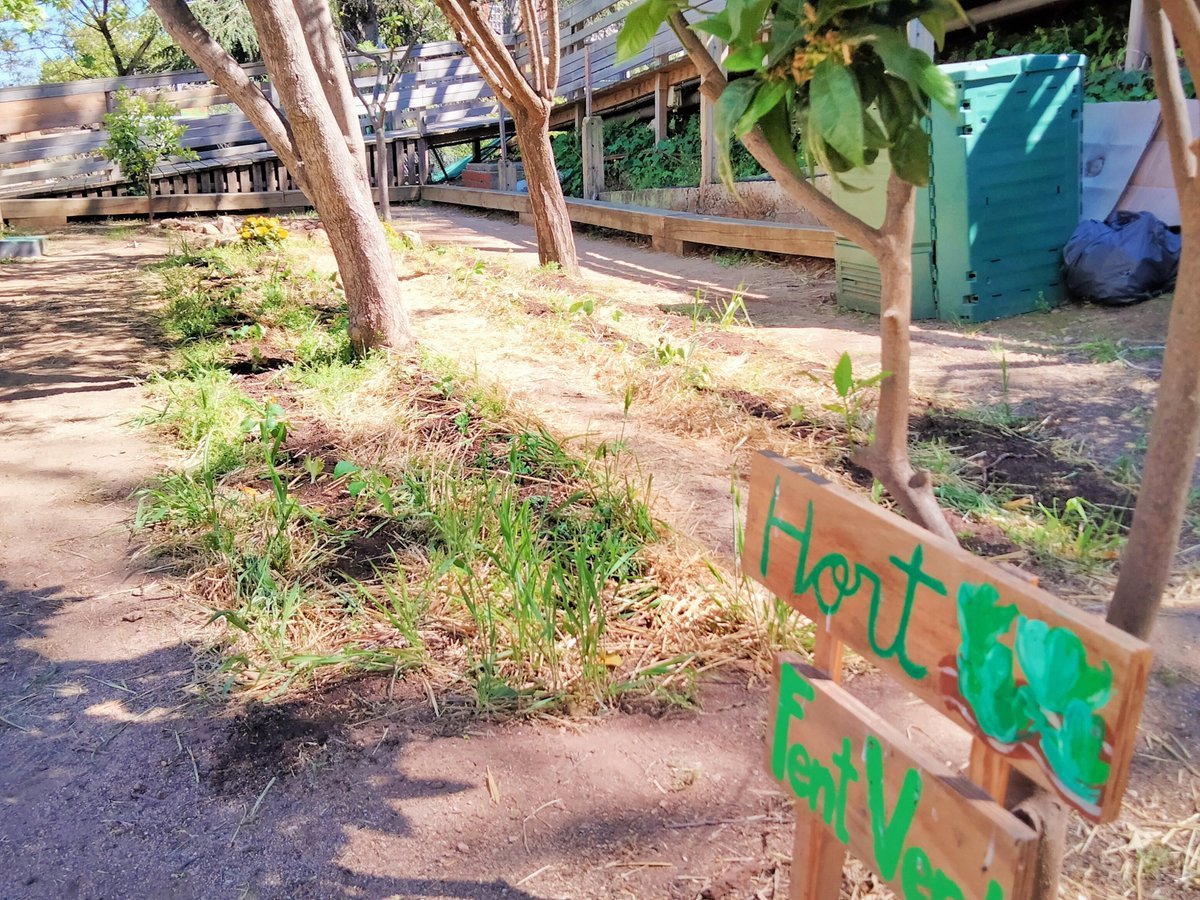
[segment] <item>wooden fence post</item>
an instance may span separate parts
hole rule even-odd
[[[660,73],[656,76],[654,92],[654,130],[656,143],[666,140],[668,136],[669,104],[669,95],[670,89],[669,80],[665,74]]]
[[[588,116],[583,119],[581,139],[582,144],[583,191],[584,199],[596,200],[605,187],[604,156],[603,119],[597,116]]]

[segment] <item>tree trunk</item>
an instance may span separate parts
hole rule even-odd
[[[147,211],[148,215],[148,224],[153,226],[154,222],[153,187],[153,171],[146,178]]]
[[[896,501],[909,519],[936,534],[953,542],[957,540],[937,502],[928,472],[914,470],[910,462],[908,442],[911,395],[910,374],[911,353],[912,267],[915,188],[892,173],[888,185],[888,204],[883,236],[868,249],[876,258],[881,274],[881,370],[890,374],[881,382],[874,440],[856,454],[856,461],[870,470]]]
[[[1155,1],[1146,2],[1147,27],[1156,88],[1160,97],[1164,131],[1170,144],[1173,171],[1181,209],[1182,253],[1168,327],[1165,354],[1142,479],[1129,538],[1121,559],[1119,576],[1107,621],[1144,640],[1150,636],[1171,573],[1190,492],[1200,438],[1200,368],[1196,351],[1200,341],[1200,145],[1193,143],[1171,27]],[[1200,40],[1196,33],[1200,17],[1194,5],[1175,4],[1168,8],[1181,20],[1177,25],[1186,50],[1200,51]],[[1187,59],[1194,72],[1200,64],[1200,52]]]
[[[360,350],[379,346],[407,350],[415,343],[406,313],[399,302],[397,279],[391,254],[377,218],[363,167],[354,161],[310,61],[299,18],[289,0],[262,0],[249,4],[264,56],[290,122],[301,157],[307,162],[308,192],[327,231],[339,267],[350,313],[349,333],[353,345]]]
[[[535,228],[540,264],[557,263],[564,273],[572,277],[579,277],[580,271],[570,219],[554,159],[549,136],[549,119],[550,109],[548,104],[543,108],[532,113],[518,108],[513,112]]]
[[[550,146],[548,124],[559,76],[561,47],[559,41],[560,25],[558,0],[524,0],[521,5],[521,27],[528,40],[529,52],[525,67],[521,67],[485,18],[486,6],[469,0],[435,0],[487,84],[513,117],[522,154],[541,264],[557,263],[565,274],[578,277],[580,272],[566,204]],[[500,130],[503,139],[503,113]]]
[[[366,154],[359,118],[356,111],[350,79],[349,68],[345,63],[330,9],[329,0],[292,0],[303,31],[304,39],[322,90],[351,154],[366,175]]]
[[[384,235],[379,226],[363,162],[357,162],[350,148],[356,141],[363,159],[361,131],[350,141],[334,113],[339,101],[329,98],[314,66],[314,53],[307,40],[297,7],[289,0],[253,0],[248,4],[269,75],[287,113],[287,121],[223,48],[201,26],[183,0],[149,0],[169,33],[210,78],[217,82],[259,129],[312,201],[326,229],[338,265],[349,309],[351,342],[359,351],[378,346],[407,351],[415,345],[407,314],[401,305],[393,261]],[[349,81],[335,43],[331,64],[340,74],[343,113],[348,115]],[[329,16],[326,0],[303,0],[306,9],[324,7],[323,19]]]
[[[295,147],[290,127],[256,83],[252,82],[241,67],[211,36],[195,17],[184,0],[149,0],[151,6],[172,38],[183,50],[250,120],[287,168],[296,182],[303,189],[305,185],[305,170]]]
[[[377,188],[380,216],[384,222],[391,222],[392,218],[390,208],[390,180],[388,148],[386,137],[383,127],[385,112],[375,124],[375,150]]]
[[[1197,364],[1197,349],[1200,345],[1200,194],[1189,200],[1181,190],[1183,249],[1169,322],[1167,343],[1142,479],[1129,538],[1121,559],[1120,573],[1107,621],[1142,639],[1149,638],[1174,562],[1193,477],[1197,450],[1200,445],[1200,368]]]

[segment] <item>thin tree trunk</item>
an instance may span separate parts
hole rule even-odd
[[[853,240],[876,259],[881,275],[881,367],[891,374],[881,383],[875,440],[855,458],[881,482],[911,520],[943,538],[958,542],[934,496],[929,473],[913,469],[908,455],[908,419],[910,408],[910,337],[912,294],[912,252],[915,188],[893,174],[889,179],[885,223],[877,229],[843,209],[781,160],[758,127],[753,128],[741,141],[792,201],[813,212],[822,223]],[[681,13],[675,11],[667,19],[701,76],[701,93],[716,103],[728,82],[705,45],[694,33]]]
[[[1182,254],[1169,321],[1162,373],[1159,383],[1144,470],[1129,538],[1121,559],[1119,577],[1107,621],[1140,638],[1149,638],[1174,562],[1200,445],[1200,366],[1196,357],[1200,341],[1200,145],[1193,142],[1171,27],[1156,0],[1146,0],[1146,15],[1155,84],[1161,103],[1164,131],[1169,141],[1182,221]],[[1200,21],[1195,3],[1161,3],[1176,17],[1185,48],[1200,51],[1200,37],[1195,31]],[[1186,59],[1194,72],[1200,70],[1200,56]]]
[[[550,145],[548,123],[557,85],[560,63],[558,0],[544,0],[543,6],[546,16],[546,38],[543,42],[539,8],[532,2],[524,2],[521,26],[528,39],[529,50],[528,73],[520,66],[484,17],[484,6],[465,0],[435,0],[454,30],[457,37],[496,96],[511,113],[516,124],[541,263],[558,263],[565,274],[577,277],[580,273],[569,216]]]
[[[569,214],[554,160],[549,134],[549,107],[531,114],[518,108],[514,113],[514,117],[535,228],[540,264],[557,263],[565,274],[578,278],[580,271]]]
[[[376,123],[375,128],[376,168],[377,188],[380,216],[384,222],[391,222],[392,218],[390,207],[390,182],[388,149],[386,135],[383,128],[384,113]]]
[[[323,92],[350,151],[365,175],[367,171],[365,148],[358,116],[355,109],[348,65],[343,64],[343,57],[328,0],[292,0],[303,31],[304,39]]]
[[[349,334],[356,348],[386,347],[408,350],[414,343],[407,315],[399,301],[397,280],[392,258],[376,214],[363,167],[355,163],[311,64],[296,8],[287,0],[257,0],[249,5],[263,52],[290,121],[301,157],[310,163],[308,170],[309,193],[328,233],[341,275],[350,313]]]
[[[153,226],[154,222],[153,186],[153,171],[146,178],[147,211],[148,215],[148,224]]]
[[[251,81],[239,64],[217,43],[195,17],[184,0],[149,0],[151,6],[172,38],[209,78],[216,82],[235,105],[247,116],[258,131],[279,157],[301,189],[305,187],[305,170],[295,146],[290,127],[258,85]]]
[[[928,471],[915,471],[910,462],[908,445],[911,398],[911,370],[912,251],[914,227],[915,188],[892,173],[888,183],[888,209],[881,239],[869,249],[876,258],[881,274],[881,369],[889,374],[881,383],[874,438],[871,444],[856,454],[856,461],[870,470],[897,502],[908,518],[930,531],[953,542],[957,540],[936,500]]]

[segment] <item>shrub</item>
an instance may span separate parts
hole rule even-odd
[[[289,236],[288,230],[281,225],[280,221],[277,217],[251,216],[245,219],[239,229],[239,237],[243,244],[254,245],[272,246],[277,245]]]

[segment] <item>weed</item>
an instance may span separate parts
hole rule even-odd
[[[825,404],[824,409],[838,413],[842,418],[847,436],[853,441],[860,426],[863,410],[868,400],[868,392],[891,374],[883,370],[865,378],[854,378],[852,359],[847,351],[842,353],[832,373],[831,385],[838,399],[835,403]]]
[[[1078,345],[1075,350],[1094,363],[1109,363],[1118,361],[1121,355],[1120,350],[1116,342],[1109,338],[1103,338]]]

